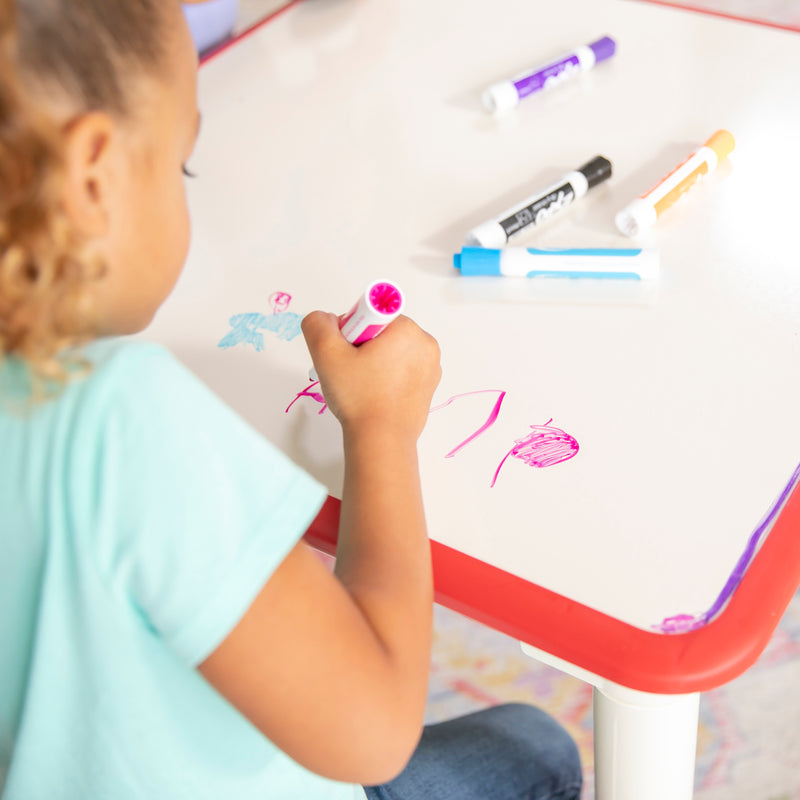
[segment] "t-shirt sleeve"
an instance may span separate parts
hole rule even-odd
[[[326,496],[326,490],[245,422],[162,347],[138,344],[115,356],[89,379],[101,387],[94,391],[91,425],[99,426],[93,462],[92,532],[84,535],[95,552],[96,562],[114,591],[124,593],[150,626],[188,663],[195,666],[206,658],[237,624],[270,576],[310,525]]]

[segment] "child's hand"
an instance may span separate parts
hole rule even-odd
[[[417,439],[425,425],[433,393],[441,376],[439,347],[436,341],[407,317],[401,315],[378,336],[357,347],[347,342],[340,333],[338,318],[333,314],[315,311],[304,317],[302,328],[326,402],[345,430],[375,423],[400,431]]]

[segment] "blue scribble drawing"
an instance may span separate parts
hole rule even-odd
[[[231,329],[218,343],[218,348],[225,349],[244,343],[252,345],[256,351],[261,352],[265,346],[261,331],[265,330],[276,334],[280,340],[290,341],[301,333],[301,327],[302,317],[294,312],[285,311],[271,314],[251,313],[237,314],[230,318],[229,322]]]

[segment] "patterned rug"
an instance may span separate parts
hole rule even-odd
[[[800,592],[794,598],[766,650],[754,666],[733,682],[701,696],[695,788],[695,800],[800,800]],[[435,722],[495,704],[512,701],[529,702],[547,710],[566,727],[578,744],[584,768],[584,788],[582,800],[594,799],[592,690],[589,685],[525,657],[516,641],[437,605],[427,717],[427,722]]]

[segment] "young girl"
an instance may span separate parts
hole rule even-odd
[[[145,328],[177,279],[188,248],[189,228],[182,173],[197,134],[196,53],[177,0],[0,0],[0,623],[0,794],[4,800],[250,799],[426,798],[578,798],[581,772],[574,744],[556,722],[532,707],[504,706],[422,730],[431,631],[432,581],[415,450],[440,373],[437,343],[405,317],[359,349],[345,343],[333,314],[314,312],[304,320],[304,333],[329,406],[341,423],[346,465],[336,572],[331,575],[301,541],[327,492],[244,424],[161,347],[118,338]]]

